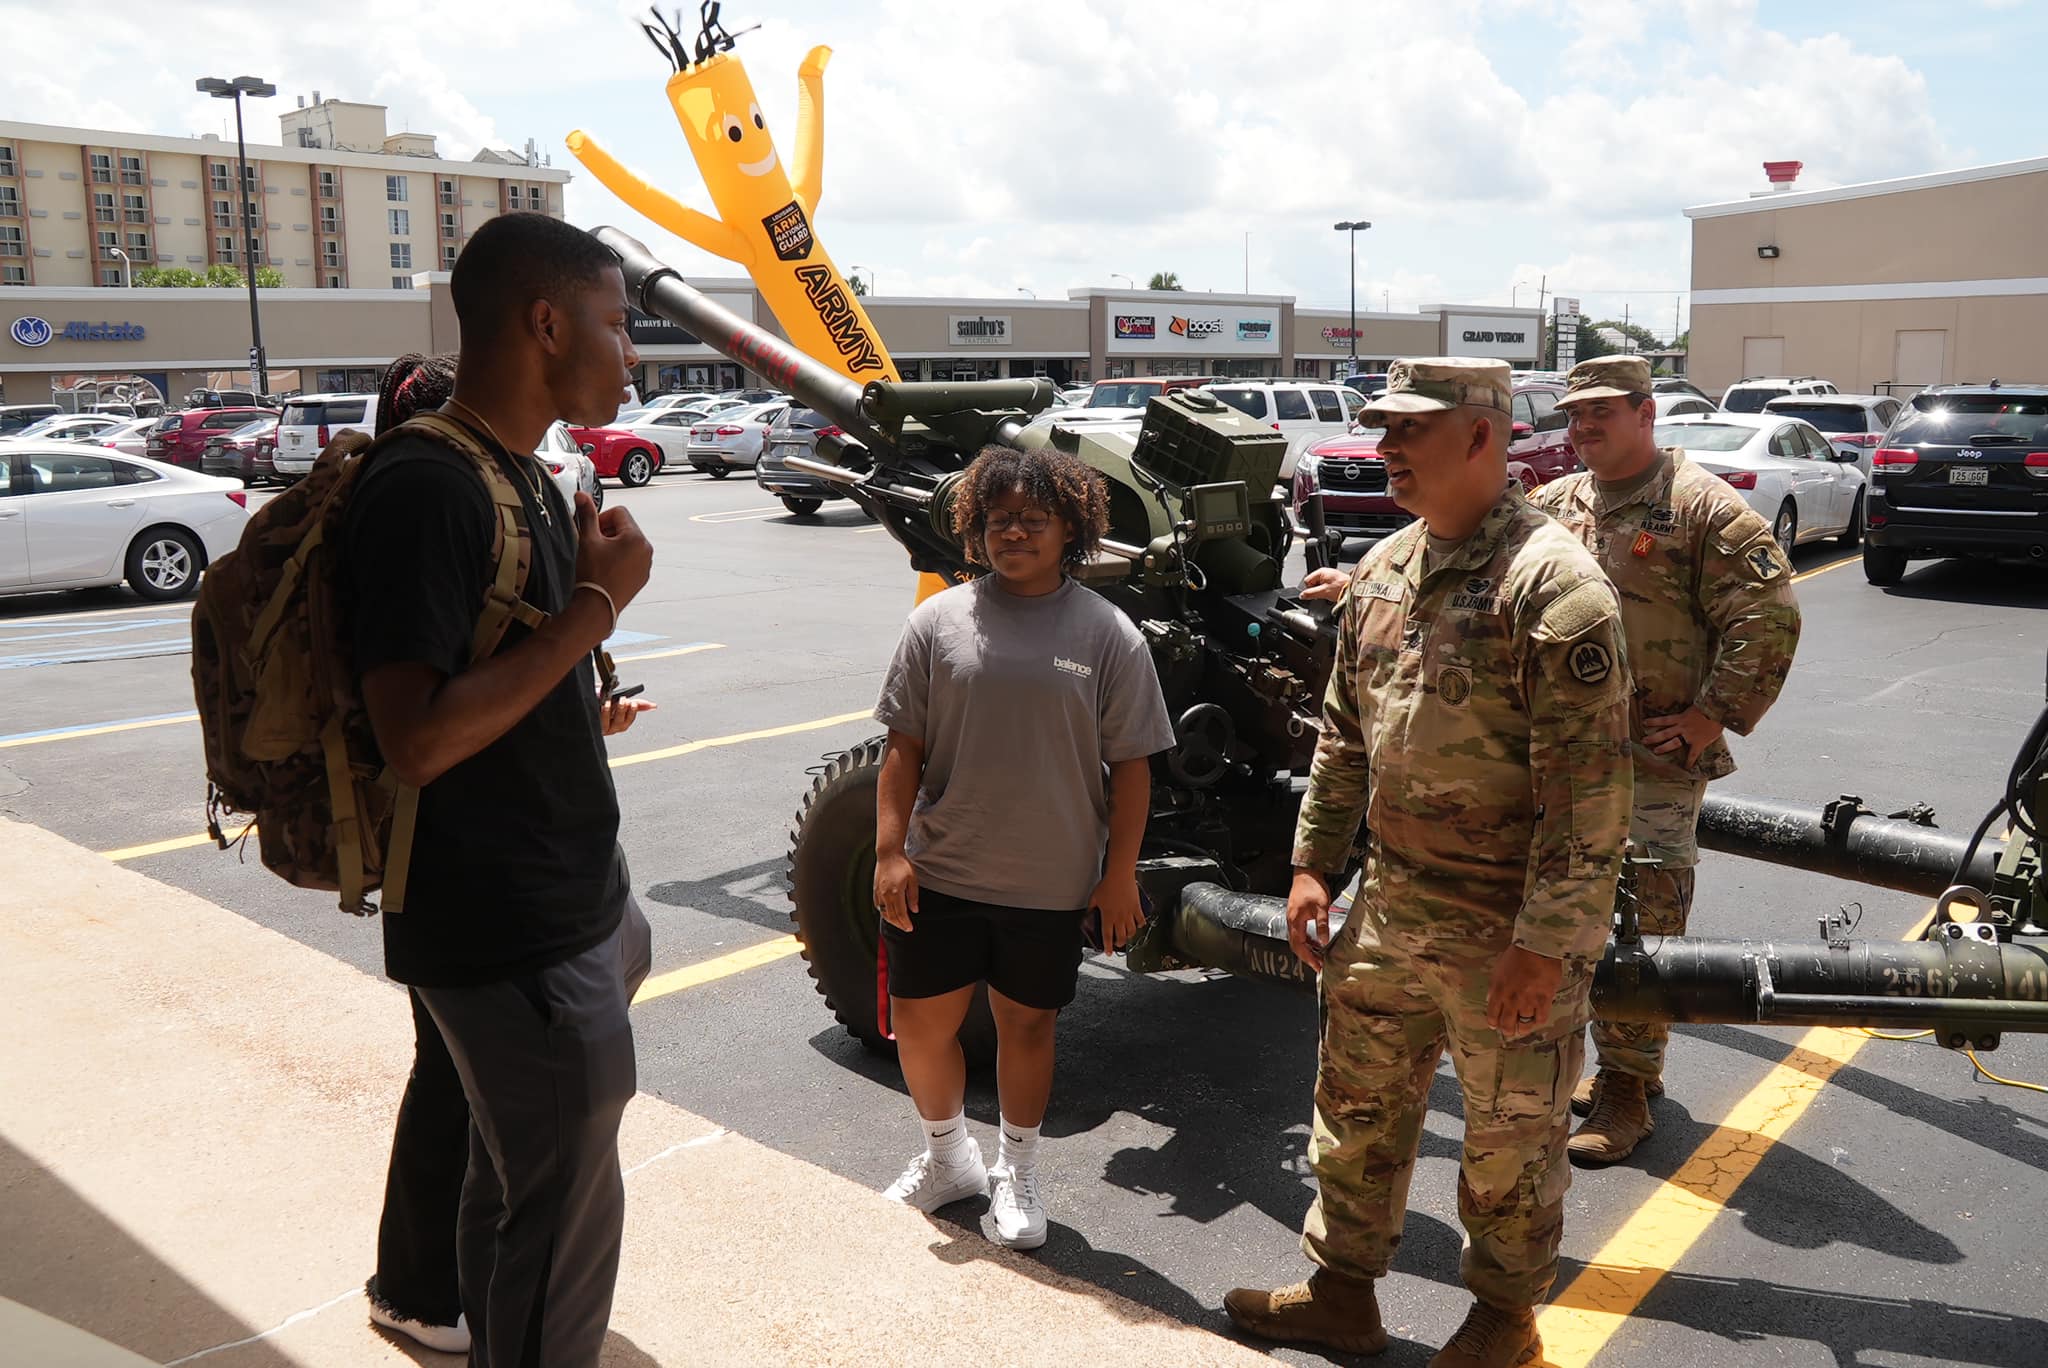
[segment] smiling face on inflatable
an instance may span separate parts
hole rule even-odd
[[[792,189],[744,66],[723,52],[667,81],[666,93],[721,217],[730,223],[760,219],[791,202]]]

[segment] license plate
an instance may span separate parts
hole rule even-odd
[[[786,461],[791,458],[805,456],[807,449],[803,444],[777,444],[774,449],[776,459]]]
[[[1949,471],[1949,482],[1954,485],[1988,485],[1989,470],[1981,467],[1951,467]]]

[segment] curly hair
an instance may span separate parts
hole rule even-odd
[[[971,563],[987,566],[983,544],[988,510],[1005,495],[1021,489],[1028,503],[1063,518],[1074,536],[1062,555],[1062,566],[1070,572],[1095,554],[1108,527],[1108,497],[1103,479],[1077,458],[1049,447],[1025,450],[999,445],[985,446],[967,468],[953,505],[953,524]]]
[[[374,432],[380,435],[418,413],[440,407],[453,393],[457,357],[453,354],[428,355],[409,353],[398,358],[387,367],[378,387]]]

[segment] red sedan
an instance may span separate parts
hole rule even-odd
[[[630,431],[614,428],[570,427],[571,437],[591,460],[600,478],[615,478],[628,487],[643,487],[663,465],[663,453],[656,444]]]

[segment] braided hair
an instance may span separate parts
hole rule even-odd
[[[1108,527],[1108,495],[1102,478],[1077,458],[1050,447],[1025,450],[999,445],[985,446],[968,467],[953,506],[953,526],[971,563],[987,565],[984,538],[988,510],[1008,493],[1021,490],[1029,503],[1063,518],[1073,536],[1062,554],[1062,567],[1071,572],[1095,554]]]
[[[380,435],[420,412],[439,408],[453,393],[457,357],[453,354],[426,355],[418,353],[408,353],[398,358],[387,367],[378,387],[375,426],[375,434]]]

